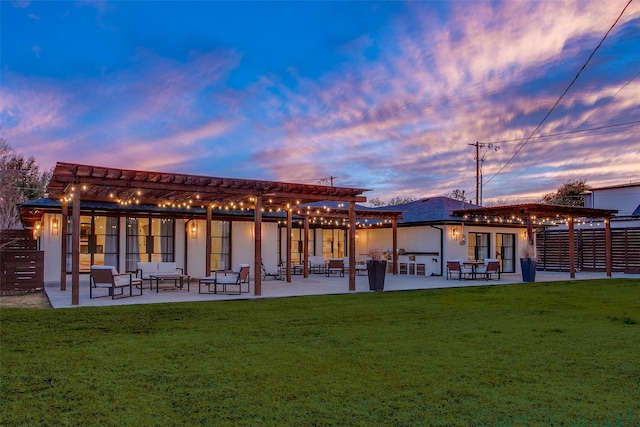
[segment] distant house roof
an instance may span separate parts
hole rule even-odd
[[[585,191],[583,194],[587,194],[593,191],[603,190],[614,189],[622,188],[635,187],[640,187],[640,182],[636,182],[634,183],[630,183],[614,185],[609,186],[597,187],[590,188],[590,189]]]
[[[401,211],[403,219],[397,222],[400,224],[415,224],[454,221],[461,221],[461,217],[451,215],[454,210],[473,208],[479,208],[480,206],[466,202],[445,197],[432,197],[422,199],[412,202],[399,205],[374,208],[380,210],[386,210]]]

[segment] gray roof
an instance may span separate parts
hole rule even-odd
[[[460,221],[462,218],[451,215],[452,211],[460,209],[476,208],[481,206],[445,197],[431,197],[400,205],[380,207],[374,209],[387,210],[402,211],[403,215],[403,219],[398,221],[399,224],[439,222],[456,221]]]

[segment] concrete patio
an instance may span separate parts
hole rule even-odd
[[[301,276],[293,276],[291,283],[275,280],[262,280],[262,296],[253,296],[253,279],[250,284],[251,292],[238,295],[216,294],[198,294],[198,281],[191,279],[190,290],[174,288],[173,283],[169,282],[161,286],[158,294],[146,284],[141,296],[138,289],[134,289],[134,297],[117,297],[114,301],[109,297],[89,299],[89,275],[82,275],[80,283],[80,306],[71,306],[71,277],[67,281],[67,291],[60,291],[60,283],[49,283],[44,287],[53,308],[89,307],[117,305],[207,301],[223,301],[243,299],[270,298],[280,298],[297,296],[353,293],[348,290],[348,277],[329,277],[314,274],[305,279]],[[521,274],[502,274],[501,280],[449,280],[440,276],[387,275],[385,281],[385,292],[391,291],[501,285],[522,283]],[[569,279],[569,273],[536,272],[536,282],[544,282],[595,279],[606,279],[606,275],[602,273],[577,272],[575,279]],[[370,292],[366,275],[356,276],[356,292]],[[612,278],[630,278],[640,280],[640,274],[630,274],[614,273]],[[94,295],[106,295],[106,290],[98,289]],[[242,287],[246,290],[246,285]]]

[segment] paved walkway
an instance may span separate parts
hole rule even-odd
[[[262,280],[262,296],[254,296],[253,280],[250,285],[250,292],[241,295],[199,294],[197,281],[191,281],[189,293],[185,288],[181,290],[173,287],[173,283],[161,284],[160,291],[156,294],[155,285],[152,292],[146,284],[141,296],[138,289],[134,289],[134,297],[112,299],[108,297],[89,299],[88,275],[81,276],[80,289],[80,306],[99,306],[201,301],[216,301],[263,298],[278,298],[311,295],[353,293],[348,290],[348,277],[329,277],[313,274],[306,279],[301,276],[292,276],[292,282],[269,280]],[[435,276],[426,276],[392,275],[387,273],[385,281],[385,291],[412,290],[495,285],[502,285],[522,282],[521,274],[502,274],[501,280],[447,280],[443,277]],[[54,308],[65,308],[72,307],[71,302],[71,281],[70,276],[67,281],[67,290],[61,292],[59,283],[50,283],[45,286],[45,290],[51,303]],[[536,272],[536,282],[595,279],[606,279],[605,273],[576,273],[576,279],[570,279],[568,273]],[[366,275],[356,276],[356,292],[370,292]],[[640,280],[640,275],[614,273],[613,278],[632,278]],[[95,295],[106,295],[106,290],[97,289]],[[242,287],[246,290],[246,284]]]

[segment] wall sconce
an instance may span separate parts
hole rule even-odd
[[[50,227],[50,231],[52,236],[58,236],[59,232],[59,221],[56,215],[51,218]]]
[[[453,227],[452,230],[452,238],[453,240],[457,240],[460,234],[460,232],[458,228],[457,227]]]
[[[33,232],[34,238],[40,237],[42,232],[42,224],[39,220],[37,223],[36,221],[34,225]]]
[[[195,238],[197,235],[197,223],[193,220],[192,219],[189,225],[189,230],[192,237]]]

